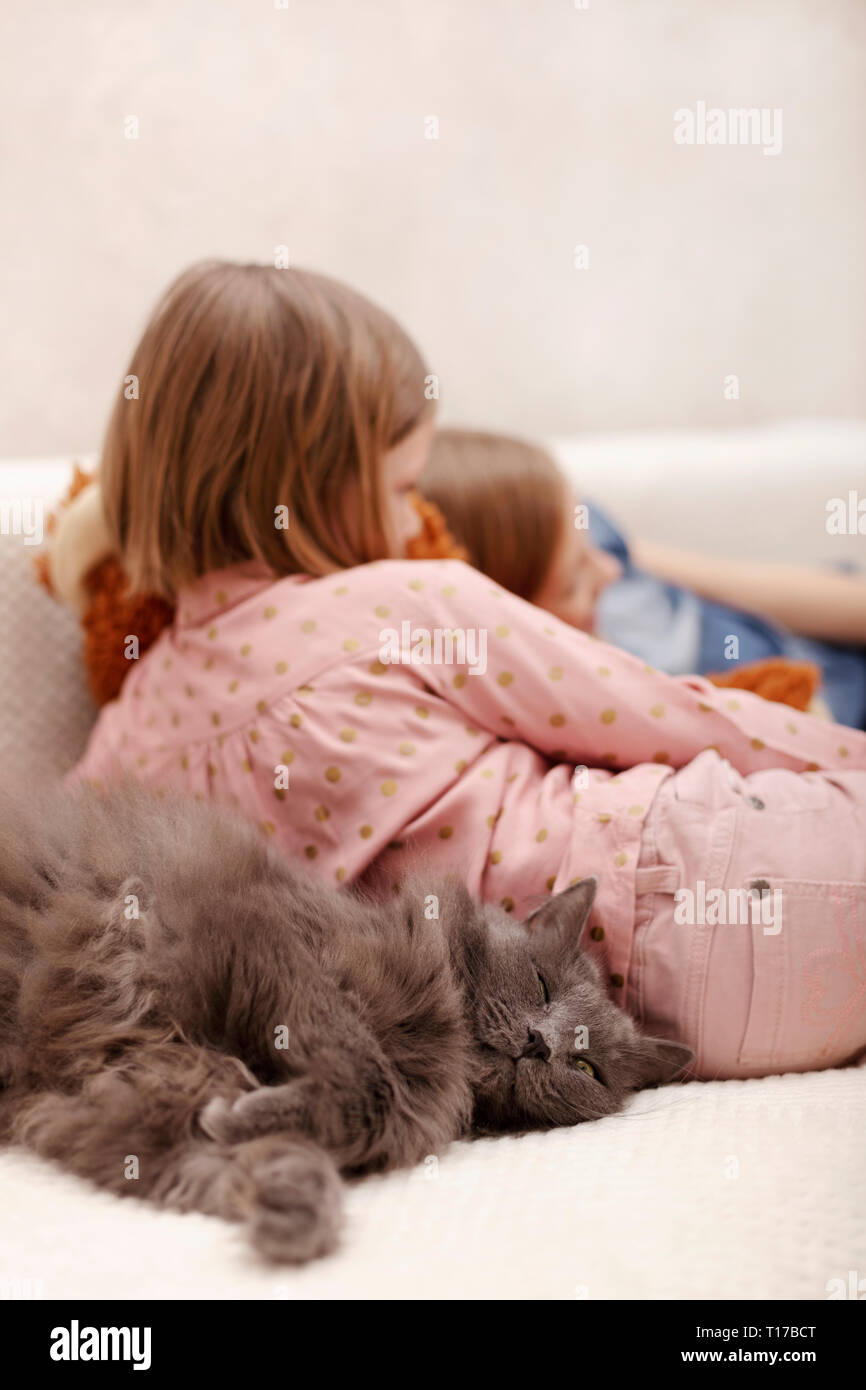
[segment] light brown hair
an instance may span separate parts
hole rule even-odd
[[[425,364],[407,335],[388,314],[345,285],[309,271],[211,261],[191,267],[172,284],[154,312],[127,370],[138,384],[118,393],[100,460],[107,523],[133,589],[173,598],[184,582],[242,560],[261,560],[278,573],[324,574],[388,555],[381,477],[382,456],[416,427],[432,407],[425,397]],[[279,507],[288,508],[288,527],[276,526]]]
[[[552,458],[541,448],[515,438],[477,431],[445,429],[436,432],[428,462],[418,484],[420,492],[439,507],[455,539],[466,548],[472,564],[499,584],[528,601],[533,601],[544,585],[563,530],[566,504],[565,482]]]

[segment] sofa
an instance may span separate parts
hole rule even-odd
[[[681,1084],[636,1094],[622,1114],[570,1130],[457,1144],[418,1169],[365,1180],[347,1191],[345,1232],[339,1252],[305,1269],[276,1268],[259,1262],[236,1229],[210,1217],[156,1211],[136,1200],[111,1197],[19,1150],[0,1152],[0,1298],[152,1299],[821,1299],[851,1295],[866,1272],[866,1067],[752,1080]],[[550,441],[581,493],[598,500],[629,532],[718,554],[863,564],[864,538],[827,533],[826,501],[866,485],[866,422],[805,420],[742,430],[610,436]],[[84,683],[77,623],[32,582],[33,546],[21,522],[63,493],[72,459],[0,460],[0,764],[7,774],[52,780],[79,756],[95,713]]]

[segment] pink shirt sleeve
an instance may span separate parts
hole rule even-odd
[[[477,659],[456,667],[433,663],[424,667],[427,683],[478,723],[503,738],[520,739],[550,757],[577,763],[613,763],[621,767],[652,761],[682,767],[706,748],[716,748],[742,775],[771,766],[805,770],[866,768],[866,735],[768,701],[747,691],[716,687],[699,676],[672,677],[647,666],[637,658],[573,628],[494,585],[479,573],[455,561],[450,567],[454,582],[430,590],[430,622],[466,635],[468,653]]]

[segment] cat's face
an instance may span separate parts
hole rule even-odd
[[[597,880],[588,879],[552,899],[524,925],[492,906],[476,909],[472,920],[463,924],[455,960],[468,998],[479,1063],[475,1087],[475,1126],[494,1131],[565,1126],[616,1112],[631,1090],[672,1079],[693,1059],[691,1050],[676,1043],[641,1036],[631,1019],[606,995],[596,963],[579,949],[580,938],[595,895]]]

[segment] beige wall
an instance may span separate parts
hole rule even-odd
[[[739,424],[797,414],[863,416],[866,357],[866,5],[860,0],[591,0],[585,12],[568,0],[295,0],[282,12],[268,0],[6,0],[0,20],[3,121],[0,292],[5,330],[0,341],[0,455],[92,448],[98,443],[108,400],[144,315],[164,283],[190,260],[212,255],[269,261],[276,243],[288,243],[293,261],[337,273],[384,302],[414,331],[440,379],[446,417],[546,435],[651,425]],[[673,112],[701,101],[720,106],[783,108],[783,152],[770,158],[757,147],[679,147],[673,141]],[[738,375],[741,400],[724,400],[723,380]],[[577,242],[589,247],[589,269],[572,267]],[[139,117],[140,139],[124,139],[124,117]],[[427,115],[440,118],[439,140],[424,139]]]

